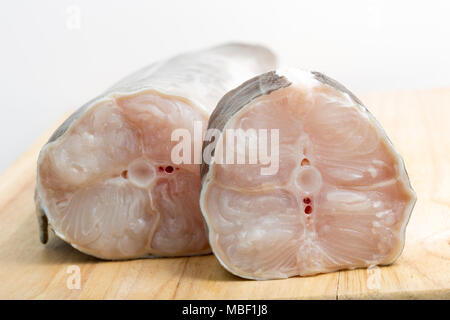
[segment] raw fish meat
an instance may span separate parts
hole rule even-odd
[[[203,151],[212,150],[212,159],[201,166],[202,185],[200,206],[208,227],[210,244],[214,253],[224,267],[238,276],[253,279],[272,279],[311,275],[345,269],[391,264],[400,256],[404,245],[406,226],[416,200],[402,159],[377,121],[357,97],[339,83],[320,73],[292,69],[261,74],[224,95],[211,115],[208,129],[218,131],[216,138],[204,144]],[[278,155],[276,166],[263,157],[271,152]],[[277,146],[271,143],[269,133],[278,131]],[[261,145],[249,142],[257,140],[266,144],[267,153],[261,153]],[[249,163],[251,151],[258,154],[257,162]],[[236,163],[227,162],[230,153]],[[267,129],[266,138],[258,133]],[[246,161],[237,163],[238,155]],[[230,148],[228,143],[243,146]],[[229,138],[228,131],[236,133]],[[269,170],[271,166],[278,170]]]
[[[104,259],[126,259],[147,256],[173,256],[203,254],[210,251],[198,202],[200,189],[199,162],[174,164],[171,159],[171,150],[177,142],[171,140],[171,134],[175,129],[185,128],[193,135],[195,121],[202,123],[204,133],[210,113],[220,99],[225,93],[245,80],[275,67],[275,56],[267,49],[260,46],[241,44],[226,44],[206,50],[185,54],[148,66],[127,77],[71,115],[56,131],[41,151],[38,160],[35,198],[42,242],[48,242],[48,228],[54,229],[55,234],[82,252]]]

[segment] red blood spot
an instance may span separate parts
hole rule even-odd
[[[310,163],[308,159],[304,158],[301,162],[301,166],[305,166],[310,165]]]
[[[309,198],[304,198],[303,201],[306,205],[307,204],[311,203],[311,199]]]
[[[128,175],[128,171],[126,170],[124,170],[121,174],[121,176],[125,179],[127,179]]]
[[[161,165],[158,169],[160,172],[164,171],[164,169]]]
[[[172,166],[167,166],[165,169],[166,172],[168,173],[172,173],[174,169]]]
[[[174,169],[179,170],[179,168],[177,167]]]
[[[312,211],[312,207],[308,205],[308,206],[305,207],[304,211],[306,214],[310,214]]]

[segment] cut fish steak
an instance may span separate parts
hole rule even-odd
[[[405,239],[405,229],[416,200],[402,159],[379,124],[357,97],[339,83],[318,72],[290,69],[282,71],[273,71],[253,78],[225,95],[220,101],[210,117],[209,128],[219,130],[216,139],[203,145],[213,151],[212,160],[201,165],[202,186],[200,206],[208,227],[210,244],[214,253],[224,267],[236,275],[252,279],[271,279],[310,275],[345,269],[391,264],[402,252]],[[278,153],[278,169],[271,174],[263,174],[261,169],[270,166],[258,156],[257,162],[236,164],[226,162],[225,157],[237,160],[239,148],[229,149],[229,143],[244,146],[247,160],[254,145],[250,144],[251,132],[278,130],[278,150],[267,141],[267,150]],[[232,136],[235,141],[230,140],[228,132],[240,130],[246,134]]]
[[[82,252],[104,259],[124,259],[148,256],[172,256],[201,254],[210,252],[198,201],[200,190],[200,164],[194,163],[194,152],[191,163],[174,164],[171,158],[171,149],[178,141],[171,141],[171,134],[176,129],[187,129],[194,137],[194,123],[199,120],[203,125],[203,135],[206,128],[209,115],[219,100],[225,93],[245,80],[275,67],[275,56],[267,49],[260,46],[235,43],[223,45],[201,51],[184,54],[146,67],[127,77],[71,115],[56,131],[41,151],[38,160],[35,198],[42,242],[48,242],[48,226],[60,237]]]

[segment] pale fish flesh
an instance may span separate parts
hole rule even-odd
[[[342,85],[320,73],[290,69],[266,73],[249,80],[223,97],[210,118],[209,129],[219,129],[219,137],[203,146],[214,151],[212,161],[201,165],[202,185],[200,206],[208,227],[210,244],[214,253],[224,267],[238,276],[253,279],[271,279],[310,275],[345,269],[391,264],[400,256],[404,245],[406,226],[416,200],[402,159],[388,138],[384,130],[360,100]],[[227,129],[241,129],[245,134],[235,135],[236,143],[247,147],[245,158],[250,156],[250,139],[259,129],[278,130],[278,169],[271,174],[262,174],[261,169],[270,166],[259,158],[256,163],[227,164],[223,158],[228,156]],[[231,152],[236,162],[239,149],[233,148]]]
[[[175,165],[171,160],[171,150],[176,142],[171,141],[171,133],[176,129],[185,128],[193,135],[194,121],[200,121],[206,130],[208,118],[218,101],[225,93],[245,80],[275,67],[275,57],[269,50],[261,46],[241,44],[227,44],[205,50],[181,55],[146,67],[125,78],[101,95],[86,104],[68,118],[56,131],[40,152],[37,169],[37,182],[35,196],[42,243],[47,243],[49,226],[57,236],[83,252],[103,259],[124,259],[148,256],[173,256],[203,254],[210,251],[198,202],[200,189],[199,163],[187,163]]]

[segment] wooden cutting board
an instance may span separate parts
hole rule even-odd
[[[394,265],[380,268],[343,271],[308,277],[297,277],[285,280],[263,281],[242,280],[225,271],[212,255],[187,258],[143,259],[133,261],[111,262],[100,261],[80,253],[62,241],[53,240],[47,247],[40,244],[33,200],[36,161],[39,150],[49,136],[50,131],[42,137],[9,168],[0,177],[0,299],[122,299],[301,299],[306,298],[325,299],[394,298],[437,298],[450,299],[450,88],[421,91],[410,91],[364,95],[362,100],[379,120],[403,157],[413,185],[418,195],[418,200],[408,226],[404,252]]]

